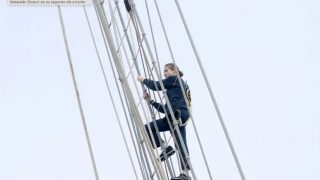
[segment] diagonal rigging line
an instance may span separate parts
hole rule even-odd
[[[137,42],[138,40],[139,50],[140,50],[140,46],[142,51],[143,52],[140,52],[141,58],[144,74],[146,76],[147,76],[146,69],[145,70],[144,60],[142,59],[146,58],[146,56],[143,47],[142,40],[145,38],[142,38],[140,39],[139,33],[136,28]],[[160,140],[161,135],[160,134],[160,132],[158,126],[156,123],[155,115],[154,112],[149,103],[148,104],[147,102],[148,106],[151,116],[153,125],[154,125],[156,132],[157,135]],[[169,171],[170,176],[173,176],[173,166],[172,168],[169,162],[166,162],[165,165],[166,174],[169,180],[168,173]],[[162,151],[165,148],[163,143],[160,144]],[[151,129],[150,123],[147,123],[147,124],[149,131],[151,130],[150,127]],[[135,23],[134,18],[135,17],[132,17],[133,21],[132,19],[133,24]],[[155,137],[151,136],[152,139]],[[144,86],[141,87],[144,89]],[[141,102],[140,100],[139,105]],[[136,60],[136,57],[135,58]],[[135,65],[135,62],[134,63]]]
[[[157,67],[152,66],[152,68],[149,67],[149,63],[145,63],[147,64],[148,76],[151,76],[152,78],[152,73],[155,67],[156,69]],[[164,137],[164,141],[168,144],[169,144],[170,139],[169,137],[169,141],[167,138],[165,133],[163,133]],[[169,162],[172,167],[174,167],[172,158],[170,156],[169,158]],[[178,155],[176,156],[177,158],[178,166],[181,171],[181,164],[180,166]],[[157,109],[157,114],[160,119],[162,118],[159,111]],[[163,100],[164,99],[161,99],[159,91],[157,94],[159,95],[159,98],[162,104]],[[156,94],[153,90],[153,96],[156,100]],[[175,170],[176,169],[172,168],[174,174],[176,174],[175,171]],[[181,148],[177,148],[178,150]],[[177,153],[180,154],[180,153],[181,152]],[[166,116],[168,115],[167,113]],[[168,118],[167,116],[166,118]]]
[[[143,51],[144,55],[145,56],[145,52]],[[139,41],[139,38],[138,38],[138,41]],[[140,44],[143,44],[140,42]],[[132,14],[130,13],[131,16]],[[147,58],[145,57],[145,58]],[[121,19],[121,18],[120,18]],[[143,49],[142,49],[143,50]]]
[[[190,158],[188,154],[185,146],[183,140],[182,142],[182,148],[186,155],[187,154],[186,160],[188,161],[189,168],[190,166],[191,173],[194,179],[198,179],[196,177],[196,175],[191,163]],[[134,14],[135,13],[137,20],[142,32],[142,35],[145,36],[145,33],[143,28],[142,23],[140,19],[137,11],[136,10],[134,5],[132,5],[133,9]],[[177,121],[176,120],[174,117],[172,108],[169,100],[168,99],[168,95],[167,97],[166,91],[164,91],[164,95],[166,99],[169,109],[169,111],[171,115],[172,118],[173,116],[173,121]],[[147,40],[146,39],[145,43],[147,47],[148,52],[149,52],[152,63],[156,63],[154,60],[151,50],[150,46]],[[155,68],[155,71],[159,79],[162,79],[157,68]],[[177,130],[178,138],[181,139],[181,135],[179,129],[179,127]],[[163,81],[159,81],[162,89],[164,89],[164,86],[162,82]]]
[[[118,34],[120,34],[120,32],[117,26],[117,24],[115,21],[115,25],[117,28],[116,29],[118,30]],[[122,29],[126,32],[128,27],[127,26],[127,25],[123,27],[125,29]],[[136,56],[134,56],[134,59],[136,59],[138,54],[139,54],[139,51],[138,51]],[[143,111],[145,116],[146,116],[144,108],[142,108]],[[126,51],[124,48],[124,51],[125,55],[126,55]],[[127,57],[127,55],[126,57],[127,61],[127,63],[129,63]],[[134,63],[133,63],[134,65],[136,64]],[[137,84],[135,83],[134,83],[135,85]],[[135,87],[137,88],[136,85]],[[135,80],[134,82],[136,82]],[[138,95],[139,97],[139,94]]]
[[[128,143],[125,136],[122,125],[121,125],[119,116],[113,97],[111,93],[111,90],[106,76],[105,71],[103,67],[101,59],[93,33],[90,21],[85,7],[83,5],[83,8],[88,26],[90,31],[91,37],[93,42],[97,57],[99,61],[100,66],[103,74],[104,80],[106,84],[109,94],[116,116],[119,127],[121,131],[122,136],[125,143],[126,149],[130,159],[131,164],[135,174],[137,180],[139,179],[137,173],[136,169],[134,165],[133,159],[129,149]]]
[[[217,101],[215,97],[211,86],[209,80],[208,81],[207,75],[202,63],[200,56],[198,52],[192,36],[186,21],[182,10],[180,4],[178,0],[174,0],[177,7],[180,17],[182,21],[189,40],[193,50],[196,57],[197,62],[200,68],[208,90],[212,101],[214,105],[217,114],[222,127],[226,138],[235,161],[240,175],[242,180],[245,180],[246,178],[244,174],[243,170],[237,155],[235,149],[228,131],[226,126],[222,115]]]
[[[128,73],[126,77],[127,77],[128,80],[129,77],[132,73],[134,66],[135,62],[133,62],[130,66],[129,72]],[[151,71],[153,71],[154,67],[152,67]],[[148,76],[152,75],[150,74],[152,73],[148,73]]]
[[[124,26],[124,22],[122,16],[120,12],[120,10],[118,10],[119,15],[121,22],[122,25],[124,29],[125,33],[128,43],[130,50],[132,56],[134,57],[134,53],[131,46],[129,42],[131,41],[128,39],[127,32],[127,27]],[[138,74],[140,74],[139,67],[138,69],[137,64],[134,65],[136,65],[136,69],[138,72]],[[152,113],[152,109],[151,111],[150,107],[151,109],[150,104],[148,107],[150,111],[150,113]],[[119,8],[118,3],[118,1],[115,1],[117,7]],[[157,131],[157,135],[159,135],[158,130]],[[150,125],[148,124],[148,128],[151,128],[149,127]],[[141,87],[144,89],[144,86]],[[157,130],[157,126],[155,126],[156,128]],[[154,117],[153,114],[152,117]],[[135,58],[134,61],[136,60]]]
[[[68,59],[69,64],[73,82],[74,87],[76,94],[78,104],[81,117],[87,143],[90,154],[91,162],[92,160],[92,165],[94,170],[95,178],[97,180],[99,180],[99,177],[97,169],[93,151],[91,143],[87,126],[83,110],[79,92],[75,75],[72,61],[69,47],[67,39],[67,36],[65,28],[62,14],[60,5],[58,8],[59,16],[65,45]]]
[[[159,70],[160,71],[161,71],[160,67],[159,54],[158,56],[157,46],[153,30],[152,23],[152,22],[149,9],[148,0],[145,0],[145,4],[147,12],[149,25],[152,38],[153,45],[156,57],[157,63]],[[168,141],[166,137],[164,133],[165,140],[168,144],[170,141],[172,136],[170,134],[169,140],[168,138]],[[152,73],[154,67],[153,65],[151,71],[148,67],[148,70]],[[155,92],[154,91],[153,94],[155,98],[156,96]],[[161,117],[160,114],[159,110],[158,113],[159,117]],[[172,165],[172,160],[170,157],[170,161]],[[180,163],[178,163],[180,169],[181,171]],[[179,161],[178,155],[177,157],[178,161]],[[150,77],[150,72],[149,75]],[[161,77],[161,74],[160,75]],[[150,94],[150,91],[149,92]],[[162,103],[162,100],[161,101]]]
[[[127,26],[126,24],[124,31],[126,31],[127,27]],[[124,50],[125,54],[126,54],[125,48]],[[143,108],[144,116],[145,114],[144,110]],[[117,25],[117,23],[115,22],[116,27]],[[119,30],[118,33],[119,34],[120,34]],[[116,29],[118,29],[117,27]],[[139,51],[138,50],[138,52],[139,52]],[[136,59],[136,56],[135,57]],[[127,59],[127,58],[126,57],[126,59]],[[129,62],[128,61],[128,63],[129,63]],[[134,64],[135,64],[135,63],[134,62]],[[127,78],[126,77],[126,79],[127,79]],[[134,80],[134,82],[135,82],[135,81]],[[136,84],[135,83],[135,85],[136,85]],[[137,87],[136,86],[136,88],[137,88]],[[139,95],[139,94],[138,93],[138,95]]]
[[[97,9],[96,5],[95,8],[95,13],[97,17],[104,44],[106,49],[110,65],[112,70],[115,83],[117,87],[118,94],[121,101],[123,111],[125,115],[127,124],[131,137],[132,142],[134,146],[134,148],[138,161],[142,175],[144,180],[146,179],[144,171],[145,172],[147,173],[149,166],[148,162],[147,160],[145,165],[145,161],[143,159],[143,153],[140,146],[138,148],[140,155],[140,157],[139,157],[135,143],[129,123],[128,116],[126,111],[124,101],[123,103],[123,98],[120,91],[120,88],[117,82],[117,79],[114,68],[111,61],[111,57],[106,40],[106,39],[99,15]],[[137,134],[137,132],[134,127],[133,128],[133,130],[137,140],[137,143],[139,143],[139,134]],[[129,108],[129,107],[127,99],[125,97],[125,102],[127,106],[128,110]],[[130,117],[130,118],[132,122],[132,126],[135,126],[134,125],[131,114]],[[138,159],[141,158],[141,161]]]
[[[125,38],[125,34],[123,34],[121,38],[120,42],[117,48],[117,51],[119,51],[121,46],[123,46],[123,43]],[[131,19],[129,19],[128,24],[126,29],[128,29]]]
[[[208,174],[211,180],[213,179],[212,174],[210,170],[208,162],[204,151],[200,137],[197,129],[195,121],[193,120],[193,116],[190,108],[188,106],[188,110],[190,114],[190,118],[193,126],[194,131],[195,131],[198,142],[206,167]],[[170,44],[168,35],[165,27],[164,24],[157,1],[158,0],[154,0],[154,2],[160,22],[166,41],[171,57],[175,65],[176,63],[175,59],[174,57],[172,48]],[[178,73],[178,78],[180,86],[182,87],[182,81],[180,76]],[[183,89],[181,87],[181,92],[182,90],[183,94],[185,101],[187,101],[186,95]]]
[[[129,72],[125,79],[128,79],[132,74],[132,78],[133,82],[136,82],[135,79],[133,72],[133,68],[134,68],[136,64],[136,60],[141,50],[141,46],[139,45],[138,51],[136,53],[133,58],[134,61],[131,66],[129,60],[128,62],[128,57],[127,52],[123,43],[124,43],[125,38],[127,34],[127,32],[130,26],[131,18],[129,15],[128,20],[128,21],[124,27],[123,26],[123,31],[124,31],[123,35],[121,35],[116,19],[116,18],[113,13],[111,20],[112,22],[113,20],[114,27],[113,25],[116,34],[118,34],[118,36],[122,36],[121,41],[118,46],[117,48],[117,52],[119,55],[121,60],[121,57],[122,59],[120,50],[121,46],[125,55],[125,60],[126,58],[129,68]],[[139,92],[137,88],[136,83],[134,83],[135,87],[136,87],[137,93]],[[112,6],[110,0],[109,2],[108,0],[110,8]],[[143,38],[142,41],[144,40]],[[126,40],[128,40],[127,38]],[[130,43],[129,41],[128,43]],[[119,10],[120,12],[120,9]]]
[[[115,45],[113,39],[114,38],[112,38],[110,29],[107,28],[108,20],[103,11],[100,4],[97,1],[99,0],[95,0],[94,2],[97,7],[99,14],[102,18],[101,17],[102,22],[105,32],[114,61],[121,77],[125,76],[123,67],[121,65],[118,54],[117,55]],[[132,108],[132,113],[137,117],[136,121],[139,127],[142,131],[140,132],[143,134],[143,138],[144,137],[148,136],[147,133],[144,129],[142,119],[135,104],[135,101],[133,97],[133,94],[130,88],[129,89],[129,84],[127,80],[123,79],[122,83],[126,89],[127,95],[127,97],[130,103],[130,107]],[[153,152],[150,141],[147,139],[147,146],[148,153],[152,156],[151,161],[155,168],[156,167],[158,177],[162,179],[166,179],[165,178],[162,166],[161,166],[160,162],[156,161],[155,153]]]
[[[136,32],[138,42],[140,39],[139,36],[140,38],[140,33],[138,27],[135,26],[138,26],[137,22],[136,22],[134,17],[131,19],[133,19],[134,25]],[[148,66],[150,66],[146,57],[145,51],[144,50],[142,45],[142,50],[144,57],[145,58],[146,58],[145,64],[146,62],[147,66],[148,67],[150,68],[148,69],[152,69]],[[142,30],[142,34],[145,39],[146,37],[144,31],[141,29]],[[170,124],[168,121],[171,131],[173,131],[173,126],[172,128]],[[168,115],[165,109],[166,114],[165,112],[167,118],[168,120]],[[179,149],[178,152],[181,153],[181,151],[179,147],[177,148]],[[153,75],[152,74],[151,72],[152,79],[154,79]],[[184,166],[187,163],[183,161]],[[152,52],[148,51],[150,54],[151,56],[151,53]],[[140,42],[138,43],[142,44],[142,42]],[[134,16],[132,13],[131,16]],[[154,69],[157,71],[157,68]],[[158,94],[160,97],[159,93],[158,91]],[[171,108],[170,104],[169,107]],[[137,19],[139,21],[138,17]],[[146,41],[145,41],[146,43],[148,42]],[[139,16],[135,16],[137,17]],[[142,56],[141,58],[143,58]],[[180,136],[179,138],[181,138]],[[160,83],[161,85],[161,82]],[[157,89],[157,86],[156,87]],[[171,110],[172,112],[172,109]],[[195,176],[194,177],[195,179]]]
[[[111,15],[111,22],[109,23],[113,23],[113,28],[115,35],[117,46],[117,51],[115,52],[119,53],[119,56],[121,60],[122,60],[122,57],[120,53],[121,47],[122,47],[124,51],[125,51],[125,48],[123,42],[124,42],[125,34],[123,35],[121,35],[119,28],[117,24],[117,20],[115,14],[117,10],[117,7],[115,7],[115,9]],[[110,12],[112,9],[112,5],[110,0],[108,0],[108,5],[109,3]],[[130,23],[131,19],[129,17],[126,27],[127,30]],[[125,52],[125,56],[127,57],[127,53]],[[119,42],[118,38],[119,40],[120,38],[120,44]],[[123,61],[120,62],[124,63],[123,62]]]
[[[127,55],[126,50],[124,46],[124,41],[127,34],[128,28],[129,30],[131,20],[132,20],[130,16],[128,17],[128,21],[123,29],[124,33],[121,35],[116,19],[116,18],[113,13],[110,21],[113,21],[114,26],[115,34],[118,34],[118,36],[121,36],[120,44],[119,42],[117,48],[117,54],[118,52],[120,56],[121,55],[120,50],[121,46],[122,47],[125,54],[125,57],[128,58]],[[138,56],[141,49],[141,46],[139,46],[139,48],[136,54],[133,59],[134,59],[134,61],[133,65],[128,67],[130,68],[130,70],[129,74],[126,76],[128,80],[129,75],[132,74],[132,70],[133,68],[132,66],[134,66],[136,61],[137,57]],[[110,0],[109,2],[108,0],[110,8],[112,6]],[[142,41],[144,40],[143,38]]]
[[[118,32],[118,36],[122,36],[120,42],[117,47],[117,53],[120,53],[120,48],[122,47],[124,52],[127,58],[127,54],[126,51],[124,47],[124,41],[127,34],[128,28],[129,30],[131,20],[132,20],[131,16],[128,16],[128,21],[123,30],[124,31],[123,35],[119,35],[121,34],[119,30],[119,28],[117,24],[116,19],[113,13],[112,17],[112,21],[114,21],[114,26],[117,31],[114,33]],[[139,45],[138,52],[137,50],[135,57],[134,55],[133,59],[136,60],[141,50],[141,45]],[[135,60],[131,67],[129,65],[130,70],[128,75],[126,77],[128,78],[131,73],[132,75],[133,65],[134,66],[136,61]],[[109,0],[109,5],[111,8],[111,4]],[[142,39],[142,43],[144,41],[143,37]]]
[[[152,24],[152,20],[150,14],[148,2],[148,0],[145,0],[145,4],[147,12],[148,20],[151,34],[152,38],[152,40],[153,44],[156,57],[156,58],[158,65],[159,71],[161,71],[160,66],[159,57],[157,49],[156,41],[155,38]]]

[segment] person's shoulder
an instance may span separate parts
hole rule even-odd
[[[174,75],[171,75],[166,78],[176,78],[178,76]]]
[[[177,78],[177,76],[173,75],[169,76],[165,79],[168,80],[176,80]]]

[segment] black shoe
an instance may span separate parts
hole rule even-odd
[[[191,178],[185,174],[181,173],[178,177],[174,177],[170,179],[172,180],[191,180]]]
[[[175,153],[175,150],[170,146],[169,146],[166,148],[165,149],[160,155],[161,162],[162,161],[163,161],[170,157],[171,156]]]

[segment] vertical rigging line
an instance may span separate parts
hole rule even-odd
[[[105,72],[104,67],[103,67],[100,55],[93,32],[91,24],[85,6],[83,6],[83,8],[88,26],[90,31],[90,33],[94,46],[97,57],[99,61],[99,64],[103,74],[104,80],[108,90],[109,96],[111,100],[116,116],[117,120],[117,122],[121,131],[122,136],[126,147],[127,152],[129,156],[132,167],[137,180],[139,179],[137,173],[133,160],[132,155],[131,155],[127,140],[126,139],[123,128],[121,124],[120,119],[118,112],[116,108],[115,102],[111,93],[111,91]]]
[[[74,70],[69,47],[67,39],[67,36],[65,28],[62,14],[60,5],[58,7],[59,17],[63,35],[65,45],[68,59],[69,64],[73,82],[74,87],[76,95],[80,113],[82,121],[84,132],[85,130],[85,134],[86,140],[90,154],[90,156],[92,164],[94,170],[95,178],[97,180],[99,180],[99,177],[96,164],[92,147],[86,122],[83,110],[80,96],[78,88],[77,83],[75,76]]]

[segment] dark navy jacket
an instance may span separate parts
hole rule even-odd
[[[164,87],[167,91],[167,94],[174,113],[178,109],[185,112],[186,111],[188,112],[187,104],[185,101],[183,94],[181,90],[180,84],[177,76],[170,76],[162,80]],[[144,84],[150,89],[157,92],[157,87],[160,92],[162,90],[159,81],[155,81],[148,79],[144,79],[143,84]],[[165,114],[164,108],[161,104],[156,102],[152,102],[152,106],[160,112]],[[166,110],[169,114],[169,110],[166,103],[165,106]],[[183,88],[185,89],[186,87],[184,82],[182,79]]]

